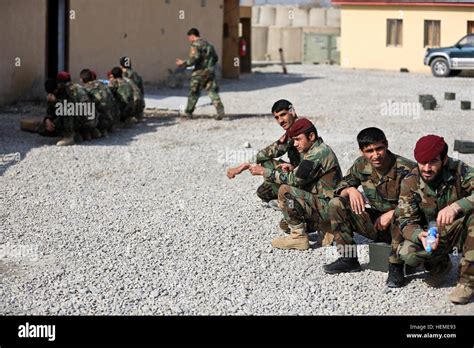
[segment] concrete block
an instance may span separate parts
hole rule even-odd
[[[295,8],[293,11],[292,18],[293,16],[292,22],[292,26],[295,27],[303,27],[308,25],[309,21],[309,9],[303,8]]]
[[[331,27],[340,27],[340,11],[339,9],[329,8],[327,9],[326,10],[326,26]]]
[[[259,20],[260,16],[261,6],[253,6],[252,9],[252,17],[251,21],[252,25],[257,25],[259,24]]]
[[[266,60],[267,49],[268,43],[268,27],[260,26],[252,26],[251,50],[252,54],[252,59],[257,61],[262,60]]]
[[[326,13],[325,9],[321,8],[311,8],[309,12],[309,21],[308,25],[312,27],[324,27],[326,24]]]
[[[275,25],[276,11],[275,7],[269,6],[261,6],[260,9],[260,13],[259,17],[258,24],[264,26],[270,26]]]
[[[276,26],[287,27],[291,25],[291,21],[290,16],[293,17],[295,9],[293,7],[283,6],[277,6],[275,7],[276,11],[275,24]]]
[[[267,51],[272,61],[280,61],[279,48],[282,48],[286,63],[301,62],[302,28],[290,27],[283,28],[274,26],[275,27],[269,27],[268,36],[268,47]]]
[[[367,268],[372,270],[384,272],[388,272],[388,259],[391,252],[391,245],[384,243],[369,243],[369,263]]]

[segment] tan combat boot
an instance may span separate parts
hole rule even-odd
[[[64,137],[55,144],[58,146],[63,146],[74,145],[75,143],[74,138],[74,134],[73,134]]]
[[[449,300],[454,303],[459,304],[464,304],[468,303],[474,294],[474,290],[473,288],[469,286],[464,284],[458,283],[456,287],[454,289],[449,295]]]
[[[305,250],[309,249],[309,238],[306,232],[304,223],[297,225],[289,225],[290,229],[290,235],[283,237],[279,237],[272,240],[272,245],[274,248],[285,249],[292,249]]]

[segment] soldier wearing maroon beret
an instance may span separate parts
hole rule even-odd
[[[307,119],[302,118],[295,121],[287,133],[289,138],[293,140],[293,145],[301,155],[301,162],[295,167],[287,167],[285,171],[258,166],[254,166],[249,169],[253,175],[261,175],[268,181],[279,185],[278,194],[278,205],[283,213],[288,229],[289,236],[275,238],[272,242],[273,248],[306,250],[310,247],[308,234],[311,225],[320,231],[329,233],[330,227],[328,211],[328,203],[333,196],[333,192],[342,175],[336,155],[329,146],[325,144],[319,136],[314,124]]]
[[[400,246],[398,252],[399,256],[407,264],[415,267],[423,265],[429,273],[425,281],[429,286],[436,287],[440,286],[452,267],[449,252],[462,250],[463,255],[459,267],[459,282],[448,298],[454,303],[463,304],[469,302],[474,292],[474,219],[473,215],[474,201],[474,172],[473,168],[459,160],[448,157],[448,146],[442,137],[435,135],[428,135],[419,139],[415,147],[414,156],[419,165],[402,181],[399,202],[400,215],[399,219],[401,231],[405,240]],[[437,236],[433,243],[427,243],[428,227],[431,221],[437,231]]]

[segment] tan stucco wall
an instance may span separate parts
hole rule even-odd
[[[126,55],[131,57],[133,66],[142,76],[146,82],[156,83],[165,80],[168,75],[168,69],[174,69],[176,57],[187,58],[189,51],[189,44],[186,38],[186,32],[192,27],[197,27],[200,31],[202,37],[212,42],[222,60],[223,14],[223,0],[207,0],[205,8],[201,6],[202,1],[178,0],[169,0],[169,4],[164,0],[107,0],[95,1],[91,6],[91,0],[70,0],[70,9],[75,11],[75,19],[70,20],[70,70],[74,80],[78,80],[78,74],[82,68],[89,67],[97,72],[100,77],[105,77],[106,71],[117,65],[120,57]],[[184,10],[184,19],[179,19],[180,10]]]
[[[351,68],[363,68],[397,70],[401,68],[407,68],[411,71],[430,72],[430,68],[423,65],[423,60],[426,49],[423,45],[424,35],[424,20],[441,20],[441,46],[450,46],[457,42],[461,37],[467,34],[467,20],[474,20],[474,7],[422,7],[390,6],[378,7],[348,6],[342,8],[341,23],[341,66]],[[403,19],[403,47],[386,47],[386,21],[389,17]]]
[[[45,76],[46,16],[46,0],[0,0],[0,44],[2,63],[0,67],[0,105],[19,99],[27,99],[40,98],[44,95],[43,88]],[[20,59],[21,66],[15,67],[16,58]]]

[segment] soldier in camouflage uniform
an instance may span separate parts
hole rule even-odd
[[[99,80],[95,79],[94,73],[88,69],[83,69],[80,73],[80,78],[91,99],[95,104],[95,108],[98,119],[98,123],[97,127],[103,136],[107,136],[108,132],[112,130],[115,122],[118,118],[118,108],[111,90],[106,84]]]
[[[288,137],[287,132],[297,118],[293,105],[287,100],[281,99],[274,103],[272,107],[272,112],[277,122],[286,132],[276,141],[258,152],[252,162],[260,165],[271,170],[277,170],[282,171],[282,167],[286,162],[278,158],[287,154],[291,165],[294,167],[298,166],[300,159],[300,154],[293,145],[293,141]],[[264,202],[269,202],[277,199],[278,195],[279,184],[266,180],[257,188],[257,195]],[[251,163],[243,163],[237,167],[228,169],[227,174],[228,178],[233,179],[237,175],[250,168]]]
[[[328,206],[329,201],[333,196],[333,192],[338,182],[342,176],[339,164],[336,156],[330,147],[326,145],[318,135],[315,126],[307,119],[302,118],[296,121],[289,130],[288,135],[294,141],[294,145],[301,155],[301,160],[298,166],[294,168],[290,165],[285,166],[283,172],[269,169],[259,165],[252,166],[249,170],[254,175],[263,175],[266,180],[280,185],[278,193],[278,203],[290,230],[290,235],[272,240],[272,247],[283,249],[294,249],[305,250],[309,248],[309,238],[307,232],[307,224],[311,224],[326,232],[329,230],[323,226],[329,223]]]
[[[133,116],[138,120],[142,120],[143,118],[143,111],[145,107],[145,103],[143,95],[139,88],[132,79],[126,78],[128,77],[123,77],[124,80],[129,83],[132,88],[133,92],[133,104],[134,102]]]
[[[71,145],[75,143],[75,136],[83,132],[89,132],[95,128],[98,122],[96,117],[90,118],[85,115],[57,115],[59,103],[67,102],[76,104],[81,102],[84,105],[91,102],[86,90],[78,84],[71,82],[71,78],[69,72],[60,72],[56,79],[48,79],[45,83],[45,89],[48,94],[47,99],[47,115],[42,124],[39,125],[37,132],[42,135],[51,136],[60,136],[63,138],[58,141],[56,145],[61,146]]]
[[[473,214],[474,202],[474,169],[461,161],[447,157],[448,147],[443,138],[435,135],[428,135],[418,140],[414,153],[418,166],[402,182],[399,200],[400,226],[404,239],[398,250],[399,255],[407,264],[415,267],[423,265],[429,273],[425,281],[429,286],[438,287],[452,267],[449,253],[454,250],[462,250],[463,254],[459,267],[460,278],[457,285],[448,297],[453,303],[463,304],[469,302],[474,293],[474,218]],[[432,246],[431,252],[426,252],[427,225],[432,221],[436,222],[438,232],[436,241]]]
[[[125,56],[120,59],[120,64],[123,72],[123,76],[124,78],[128,78],[130,79],[136,84],[140,91],[142,96],[144,96],[144,91],[143,80],[141,76],[134,70],[132,68],[131,58]]]
[[[341,257],[333,263],[324,266],[325,272],[331,274],[346,272],[356,272],[361,270],[357,257],[357,249],[353,237],[354,231],[376,242],[391,243],[392,251],[389,260],[389,273],[386,284],[390,287],[400,287],[404,285],[403,263],[396,255],[397,248],[403,239],[396,219],[398,215],[397,209],[401,180],[416,166],[414,162],[389,151],[386,137],[382,130],[374,127],[363,129],[358,135],[357,139],[362,156],[358,158],[335,189],[335,197],[329,202],[329,212],[331,223],[331,228],[338,251]],[[363,193],[357,190],[361,184]]]
[[[114,67],[109,74],[109,86],[115,98],[119,111],[119,116],[120,122],[124,122],[127,124],[132,124],[137,122],[137,118],[133,117],[135,110],[135,105],[133,97],[133,89],[130,83],[123,79],[122,70],[120,67]]]
[[[185,111],[185,116],[191,118],[202,89],[206,89],[209,93],[210,98],[217,111],[216,119],[221,120],[224,115],[224,107],[218,93],[219,89],[215,77],[214,68],[218,58],[214,48],[210,43],[200,38],[199,30],[193,28],[188,31],[188,40],[191,44],[189,59],[185,61],[176,58],[176,65],[180,67],[187,67],[194,66],[190,83],[190,90],[187,105]]]

